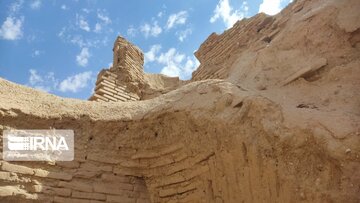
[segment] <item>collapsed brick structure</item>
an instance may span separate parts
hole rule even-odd
[[[108,73],[102,72],[100,76],[116,82],[96,88],[113,86],[115,91],[120,83],[126,91],[139,96],[141,101],[113,102],[101,102],[109,100],[96,98],[99,102],[64,99],[0,79],[0,135],[4,129],[73,129],[75,133],[75,159],[71,162],[12,162],[0,161],[0,202],[59,202],[94,203],[118,202],[359,202],[360,170],[360,100],[358,92],[360,85],[360,2],[356,0],[334,1],[312,0],[296,0],[280,13],[272,17],[261,14],[241,21],[221,35],[212,34],[196,53],[201,64],[190,82],[155,74],[137,74],[142,62],[140,54],[133,50],[135,64],[132,68],[121,59],[127,59],[121,49],[129,46],[120,38],[114,49],[114,65]]]
[[[105,69],[101,70],[98,76],[94,93],[88,100],[95,101],[135,101],[140,99],[139,91],[138,87],[145,83],[144,78],[143,66],[144,60],[143,54],[138,47],[133,45],[122,37],[119,36],[116,40],[114,44],[113,53],[114,53],[113,60],[113,65],[109,69]]]
[[[98,75],[93,95],[88,99],[91,101],[103,101],[108,102],[145,100],[164,94],[181,86],[187,83],[186,81],[182,81],[177,77],[170,77],[160,74],[149,74],[144,72],[144,58],[143,53],[139,48],[120,36],[119,35],[114,44],[113,51],[113,63],[110,68],[101,70]]]

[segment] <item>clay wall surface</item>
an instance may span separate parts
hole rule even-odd
[[[72,100],[67,100],[0,80],[1,129],[46,129],[52,127],[59,129],[73,129],[75,133],[75,161],[65,163],[23,162],[1,162],[2,177],[0,195],[2,200],[9,202],[25,201],[56,202],[79,202],[83,198],[83,202],[146,202],[146,190],[151,202],[330,202],[358,202],[358,185],[360,180],[358,155],[359,151],[356,123],[360,120],[349,115],[341,117],[348,132],[341,132],[339,128],[326,122],[330,114],[317,114],[313,111],[291,105],[282,107],[265,95],[257,95],[241,89],[230,83],[219,80],[211,80],[191,83],[164,96],[141,102],[108,103]],[[309,122],[315,115],[319,120],[309,128]],[[13,101],[15,90],[17,95],[17,102],[6,102]],[[328,129],[336,133],[334,137],[330,136]],[[49,105],[37,105],[42,101]],[[10,87],[13,92],[4,91]],[[35,102],[28,103],[28,98]],[[343,135],[342,139],[335,138]]]

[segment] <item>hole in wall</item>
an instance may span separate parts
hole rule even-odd
[[[241,108],[243,105],[243,101],[240,102],[233,107],[235,108]]]

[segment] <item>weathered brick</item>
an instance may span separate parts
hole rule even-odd
[[[43,186],[41,185],[33,185],[30,191],[33,192],[39,193],[43,191]]]
[[[161,178],[158,184],[155,185],[162,186],[169,185],[171,184],[183,182],[186,180],[183,176],[178,173],[174,174],[173,175]]]
[[[148,199],[138,198],[137,200],[136,198],[136,203],[151,203],[150,199]]]
[[[163,189],[159,191],[159,196],[162,197],[173,196],[171,195],[177,194],[177,190],[175,188],[172,188],[168,189]]]
[[[60,180],[68,180],[68,181],[72,179],[74,177],[71,174],[59,172],[50,172],[47,177],[50,178]]]
[[[119,175],[107,174],[105,173],[101,175],[101,178],[105,181],[119,182],[126,183],[130,183],[131,179],[130,177],[126,176]]]
[[[85,192],[92,192],[93,190],[92,185],[88,183],[84,182],[77,181],[67,182],[62,181],[60,182],[59,183],[59,187],[63,187],[72,189]]]
[[[65,180],[70,180],[72,179],[72,175],[70,174],[65,173],[61,172],[51,172],[41,169],[36,169],[34,170],[35,174],[33,175],[40,177],[45,177],[54,179]]]
[[[104,165],[98,166],[94,164],[86,162],[84,163],[82,163],[80,167],[80,170],[95,171],[100,171],[111,172],[112,170],[112,166],[108,165]]]
[[[118,100],[111,95],[105,94],[103,94],[104,97],[109,99],[111,101],[116,101]]]
[[[91,193],[83,192],[73,191],[72,193],[72,197],[77,198],[85,199],[98,200],[104,200],[106,199],[106,195],[99,193]]]
[[[10,172],[6,172],[0,171],[0,180],[9,180],[11,176],[10,177]]]
[[[72,198],[68,198],[56,196],[55,198],[54,196],[54,202],[57,203],[91,203],[91,201],[90,200],[80,199]]]
[[[90,203],[104,203],[104,201],[92,200],[90,200]]]
[[[53,194],[60,195],[58,196],[63,196],[67,197],[70,196],[71,192],[71,189],[67,188],[57,188],[49,187],[45,187],[44,193]]]
[[[33,169],[28,167],[19,165],[12,164],[6,163],[8,162],[3,162],[2,167],[1,165],[2,169],[2,170],[6,171],[19,173],[24,174],[28,174],[33,175],[34,173]]]
[[[14,194],[18,191],[18,187],[14,186],[0,186],[0,197],[12,196]]]
[[[21,188],[20,189],[20,185],[16,185],[12,186],[0,186],[0,197],[15,196],[21,196],[25,199],[37,199],[37,194],[33,194],[29,193],[25,190]],[[2,199],[3,198],[0,198],[0,202],[3,202]]]
[[[111,154],[109,153],[104,152],[103,154],[96,153],[92,153],[88,154],[87,158],[89,159],[87,160],[98,161],[96,162],[106,163],[115,164],[119,163],[119,161],[118,157],[114,157],[108,154]]]
[[[56,195],[63,196],[70,196],[71,194],[71,189],[65,188],[52,188],[52,189]]]
[[[122,97],[124,96],[120,96],[119,97],[120,93],[116,93],[118,94],[112,95],[117,99],[122,101],[126,101],[129,99]]]
[[[77,171],[74,175],[74,177],[83,178],[84,178],[88,179],[93,178],[101,173],[101,171],[96,172],[94,171],[89,171],[79,170],[81,171]]]
[[[124,190],[125,191],[132,191],[133,189],[133,185],[125,183],[111,183],[95,182],[93,185],[94,191],[96,192],[110,194],[122,194]]]
[[[56,166],[57,165],[61,167],[68,168],[78,168],[80,164],[79,162],[75,161],[66,161],[62,162],[56,162]]]
[[[199,184],[197,182],[193,182],[188,185],[182,187],[178,187],[177,189],[177,193],[181,194],[189,191],[195,190],[198,186]]]
[[[119,174],[129,176],[141,176],[142,174],[140,170],[132,169],[134,168],[129,168],[118,166],[116,168],[115,166],[113,171],[115,174]]]
[[[186,173],[184,176],[186,180],[188,180],[192,178],[205,173],[209,171],[209,166],[207,165],[203,165],[205,166],[200,166],[195,168],[195,169],[190,172]]]
[[[135,198],[131,198],[124,196],[123,196],[107,195],[107,197],[106,202],[119,203],[136,203],[136,199]]]
[[[150,168],[153,168],[163,166],[169,165],[175,162],[174,161],[171,157],[162,157],[161,159],[157,160],[157,161],[150,164]]]
[[[52,187],[41,185],[34,185],[32,186],[33,192],[42,193],[53,195],[56,195],[63,196],[67,197],[71,195],[71,189],[67,188],[58,188]]]

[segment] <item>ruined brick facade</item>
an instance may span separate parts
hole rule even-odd
[[[139,48],[129,42],[125,39],[119,35],[114,44],[113,53],[113,65],[108,69],[104,69],[100,71],[97,78],[95,90],[93,95],[88,100],[95,101],[135,101],[140,99],[139,91],[139,87],[144,83],[144,73],[143,68],[144,58],[143,54]]]

